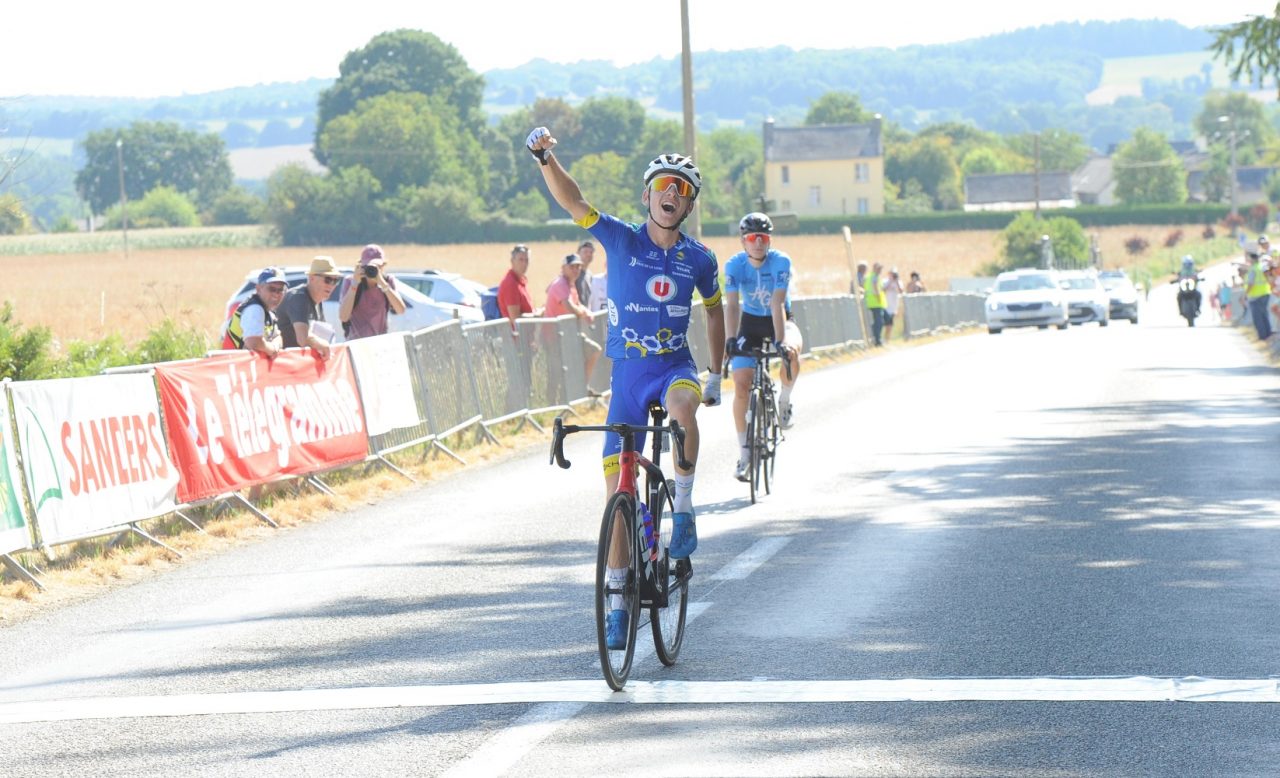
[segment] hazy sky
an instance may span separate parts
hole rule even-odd
[[[426,29],[456,47],[475,71],[517,66],[537,57],[560,62],[599,58],[623,65],[680,54],[680,0],[565,2],[509,2],[505,0],[366,0],[307,4],[274,0],[217,0],[193,4],[156,0],[16,0],[0,9],[0,97],[31,95],[161,96],[316,77],[335,78],[342,57],[380,32],[401,28]],[[1060,21],[1171,18],[1189,26],[1219,25],[1274,11],[1275,4],[1266,0],[1072,0],[1066,3],[1027,1],[970,2],[905,0],[883,3],[830,0],[689,0],[692,49],[720,51],[785,45],[794,48],[892,47],[953,41]]]

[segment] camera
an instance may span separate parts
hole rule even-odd
[[[377,278],[378,276],[379,270],[377,266],[369,265],[364,266],[364,273],[366,277],[371,278]]]

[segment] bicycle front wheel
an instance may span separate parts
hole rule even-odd
[[[602,521],[596,573],[596,621],[599,656],[604,677],[610,688],[619,692],[625,685],[632,666],[640,611],[639,600],[639,549],[631,540],[635,535],[636,517],[636,501],[630,493],[618,493],[609,498]],[[625,616],[625,645],[610,648],[608,638],[608,625],[610,614],[620,610]]]
[[[748,422],[747,427],[749,450],[749,476],[750,498],[751,504],[755,505],[760,487],[760,480],[762,461],[761,438],[761,425],[763,412],[759,391],[753,391],[749,398],[748,413],[747,418]]]
[[[770,392],[764,405],[765,409],[761,444],[763,452],[762,481],[766,495],[771,493],[771,488],[775,470],[776,456],[780,435],[776,397]]]
[[[650,617],[656,653],[660,661],[666,666],[672,666],[676,661],[682,645],[686,622],[688,602],[688,584],[692,570],[688,560],[671,560],[668,551],[671,534],[671,522],[667,516],[673,507],[671,496],[674,490],[674,481],[667,481],[658,488],[658,499],[651,499],[651,510],[654,522],[659,534],[659,575],[666,578],[657,582],[661,594],[665,593],[666,605],[662,607],[655,603],[650,612]]]

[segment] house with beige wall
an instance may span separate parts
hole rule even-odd
[[[771,120],[765,122],[763,131],[765,198],[773,202],[775,212],[794,213],[798,216],[832,216],[878,214],[884,213],[884,161],[881,122],[877,121],[862,124],[779,127]]]

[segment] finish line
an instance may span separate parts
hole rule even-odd
[[[308,711],[556,703],[644,705],[663,704],[757,704],[913,702],[1190,702],[1280,703],[1280,678],[1246,679],[1136,676],[1122,677],[958,678],[881,680],[631,681],[623,692],[611,692],[602,680],[557,681],[290,690],[283,691],[89,698],[0,704],[0,724],[79,720],[293,712]]]

